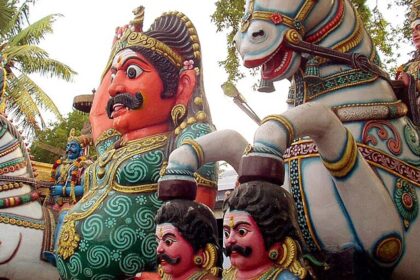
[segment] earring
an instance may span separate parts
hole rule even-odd
[[[217,260],[218,256],[217,253],[217,249],[215,245],[210,243],[207,243],[204,252],[204,260],[205,258],[203,265],[202,264],[203,269],[209,271],[213,276],[217,276],[219,274],[219,270],[217,267]]]
[[[185,118],[187,110],[185,106],[182,104],[178,104],[174,106],[171,111],[171,116],[173,123],[175,127],[179,126],[183,119]]]
[[[279,251],[276,249],[271,249],[269,252],[269,259],[273,261],[276,261],[278,259],[279,255]]]
[[[194,256],[194,264],[198,266],[201,266],[203,262],[203,257],[199,256]]]

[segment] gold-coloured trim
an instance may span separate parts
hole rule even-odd
[[[197,157],[197,162],[199,168],[203,163],[204,161],[204,152],[202,148],[195,140],[191,139],[187,139],[183,141],[181,145],[189,145],[194,151]]]
[[[164,43],[158,40],[143,33],[131,31],[132,30],[128,29],[124,33],[119,41],[117,42],[117,46],[114,53],[118,53],[119,51],[128,47],[136,46],[145,48],[150,49],[154,51],[160,55],[165,57],[170,60],[172,64],[176,65],[178,68],[182,66],[183,58],[175,52],[168,46]]]
[[[281,115],[269,115],[262,120],[262,124],[263,124],[269,121],[275,121],[279,123],[285,127],[288,133],[288,141],[287,146],[288,146],[292,143],[295,138],[295,133],[293,125],[287,118]]]
[[[136,186],[124,186],[114,182],[112,186],[112,188],[116,191],[123,193],[140,193],[153,192],[157,191],[158,185],[157,183],[140,185]]]
[[[196,173],[198,172],[194,173],[194,177],[198,186],[202,186],[211,188],[212,189],[216,188],[217,190],[217,183],[214,181],[208,180],[210,179],[205,178],[198,173]]]
[[[119,149],[116,154],[122,155],[120,156],[116,156],[116,160],[113,164],[112,168],[108,169],[109,174],[107,178],[107,181],[103,183],[103,185],[110,184],[115,184],[108,181],[114,178],[118,168],[122,162],[131,157],[135,155],[144,153],[161,147],[165,145],[168,139],[167,134],[160,134],[128,142],[128,144],[138,144],[136,145],[128,145]],[[113,190],[113,186],[109,186],[106,190],[89,209],[84,212],[77,213],[73,213],[66,215],[64,221],[66,222],[83,219],[91,215],[99,206],[105,199],[108,195],[111,190]],[[89,197],[93,197],[94,193],[93,192],[96,188],[100,188],[98,186],[88,192]]]
[[[21,219],[14,217],[13,218],[0,216],[0,223],[4,224],[8,224],[22,227],[29,228],[37,230],[43,230],[45,229],[45,225],[43,224],[34,223],[23,219]]]
[[[103,141],[115,136],[121,136],[121,133],[120,133],[116,130],[112,128],[110,129],[109,129],[104,132],[97,138],[95,143],[95,147],[100,143]]]
[[[349,174],[352,169],[353,169],[356,162],[357,161],[358,151],[356,143],[350,131],[347,129],[347,141],[345,150],[342,156],[339,160],[332,162],[328,161],[321,157],[322,161],[324,165],[334,177],[340,178],[344,177]]]

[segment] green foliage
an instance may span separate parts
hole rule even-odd
[[[361,17],[366,27],[367,31],[371,36],[374,43],[381,52],[385,68],[389,70],[395,66],[396,60],[399,56],[398,45],[403,40],[407,41],[411,36],[408,19],[403,26],[396,26],[386,20],[378,8],[377,3],[371,10],[367,4],[368,0],[351,0]],[[218,0],[216,3],[216,9],[211,18],[216,25],[218,32],[227,32],[228,54],[225,60],[219,62],[225,69],[228,75],[228,81],[237,81],[245,76],[237,69],[240,64],[239,59],[233,44],[233,38],[239,27],[241,18],[244,12],[245,0]],[[392,0],[387,8],[392,9],[399,7],[405,9],[407,19],[409,10],[411,4],[411,0]]]
[[[235,47],[233,43],[233,39],[235,35],[238,31],[240,21],[244,11],[245,0],[220,0],[216,2],[216,10],[211,17],[213,22],[216,24],[217,30],[218,32],[225,31],[227,32],[228,52],[227,58],[223,61],[219,62],[220,66],[223,66],[228,74],[228,81],[234,81],[243,78],[244,74],[239,72],[238,70],[240,63],[238,56],[237,56]]]
[[[29,76],[29,74],[36,73],[47,76],[60,78],[69,81],[76,72],[66,65],[54,59],[50,58],[48,53],[37,45],[44,39],[46,35],[53,32],[52,25],[60,14],[55,14],[49,15],[31,24],[28,20],[30,5],[34,4],[34,0],[21,1],[17,0],[0,0],[0,62],[6,70],[7,74],[7,86],[5,94],[2,98],[0,107],[0,111],[6,110],[10,117],[14,120],[27,136],[32,136],[33,132],[36,132],[45,126],[41,110],[52,112],[58,120],[62,119],[60,112],[54,103],[50,98]]]
[[[38,132],[32,144],[31,149],[31,153],[34,157],[34,160],[49,163],[54,163],[59,157],[59,156],[46,150],[39,147],[39,143],[47,144],[51,146],[59,148],[64,150],[66,146],[68,137],[71,129],[75,128],[79,136],[80,132],[83,127],[84,123],[88,122],[88,114],[85,114],[78,111],[74,111],[70,113],[64,118],[62,122],[57,122],[50,125],[50,127]]]

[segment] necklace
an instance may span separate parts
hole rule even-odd
[[[272,267],[260,275],[250,279],[248,280],[273,280],[277,278],[278,276],[283,270],[281,267],[272,266]],[[232,267],[225,272],[222,279],[227,280],[236,280],[237,278],[237,274],[238,270],[236,268]]]
[[[203,270],[201,271],[195,272],[194,274],[190,276],[187,280],[198,280],[203,279],[204,276],[207,275],[207,271]],[[163,280],[172,280],[172,277],[166,274],[165,273],[162,279]]]

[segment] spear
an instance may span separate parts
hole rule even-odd
[[[261,120],[258,116],[248,104],[245,99],[232,82],[225,82],[225,83],[221,85],[222,89],[223,90],[225,95],[229,97],[232,97],[235,104],[244,112],[255,122],[259,125],[261,124]]]

